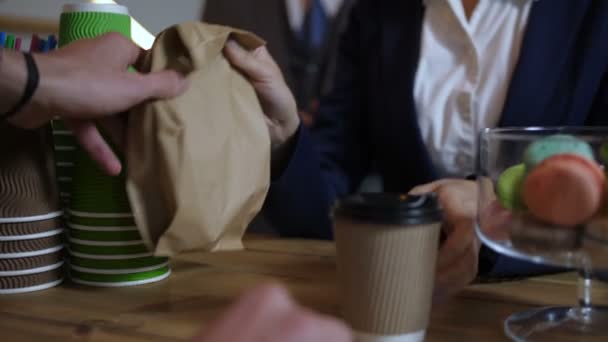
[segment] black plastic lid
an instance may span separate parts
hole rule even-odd
[[[381,224],[412,225],[428,224],[442,221],[442,212],[436,194],[432,193],[421,195],[412,195],[381,193],[366,193],[355,195],[339,200],[334,209],[334,215],[345,217],[367,222]]]

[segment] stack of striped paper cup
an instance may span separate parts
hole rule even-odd
[[[34,130],[22,130],[0,122],[0,294],[10,294],[36,291],[50,288],[62,283],[64,271],[63,248],[64,250],[62,214],[58,193],[53,162],[52,138],[49,126]]]
[[[155,257],[149,252],[138,231],[127,198],[124,174],[116,177],[107,176],[85,152],[78,148],[73,156],[75,164],[72,170],[72,185],[70,193],[68,224],[71,279],[75,282],[87,285],[108,287],[131,286],[155,282],[167,278],[170,274],[169,259]],[[118,32],[130,38],[131,23],[127,8],[119,5],[97,4],[87,4],[65,5],[60,24],[60,46],[78,39],[95,37],[108,32]]]

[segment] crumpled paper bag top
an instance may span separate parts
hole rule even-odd
[[[253,49],[264,43],[252,34],[226,27],[191,22],[172,27],[161,33],[152,47],[137,66],[139,71],[144,72],[174,69],[187,76],[191,86],[186,93],[174,99],[154,101],[137,106],[130,113],[127,126],[127,189],[135,220],[144,241],[157,256],[171,256],[182,251],[200,249],[209,251],[242,248],[241,238],[248,224],[261,209],[270,183],[270,139],[262,110],[254,90],[246,78],[232,67],[223,55],[223,49],[229,38],[234,39],[246,48]]]

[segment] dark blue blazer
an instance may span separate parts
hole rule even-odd
[[[275,176],[265,207],[266,217],[286,236],[332,239],[330,209],[336,198],[356,191],[364,177],[374,168],[383,178],[385,192],[408,192],[413,186],[435,180],[437,176],[420,135],[413,97],[413,88],[419,53],[424,10],[423,1],[385,0],[361,0],[352,12],[350,24],[342,39],[335,85],[332,93],[323,100],[315,129],[310,131],[302,127],[298,131],[289,163],[280,175]],[[608,0],[540,0],[533,3],[518,63],[514,72],[499,126],[608,125]],[[504,257],[500,257],[491,275],[532,274],[544,268]]]

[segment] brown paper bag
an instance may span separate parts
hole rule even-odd
[[[184,250],[201,249],[209,251],[242,248],[241,238],[247,226],[262,207],[270,183],[270,139],[261,108],[254,90],[250,84],[240,73],[233,69],[223,55],[222,50],[230,36],[246,48],[253,49],[264,43],[251,34],[229,28],[199,23],[186,23],[168,29],[159,35],[153,47],[137,67],[143,72],[173,69],[187,75],[191,88],[184,94],[174,99],[157,101],[137,106],[129,115],[127,133],[127,189],[136,223],[145,242],[157,256],[171,256]]]

